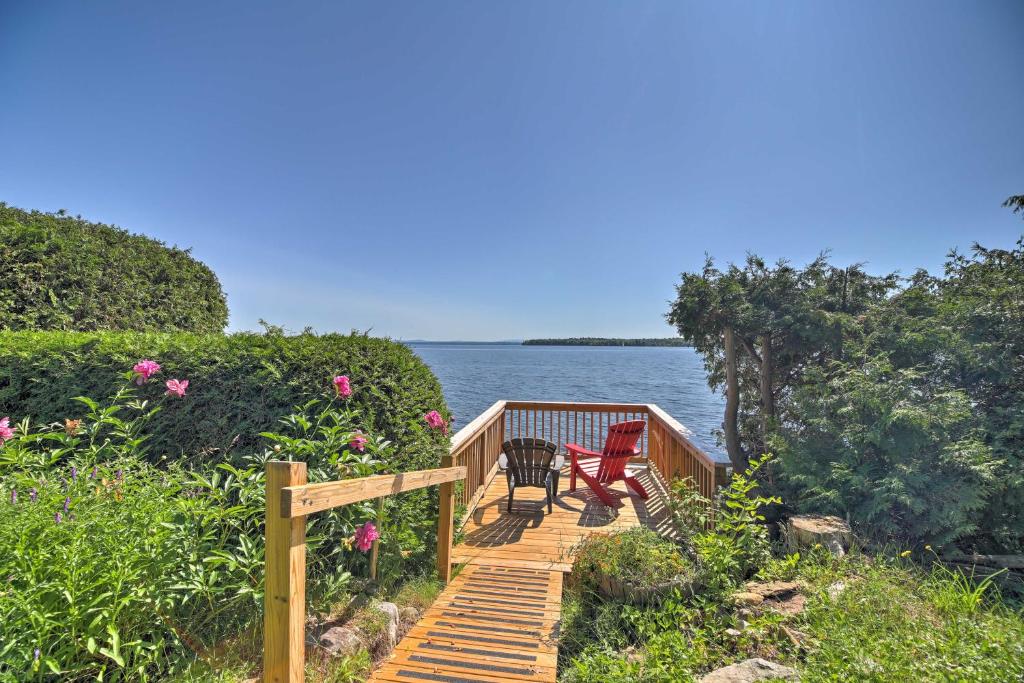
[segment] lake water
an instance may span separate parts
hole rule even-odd
[[[441,381],[448,405],[456,418],[456,429],[466,424],[499,399],[598,402],[655,403],[692,431],[691,438],[717,460],[728,460],[712,433],[721,426],[725,399],[708,388],[702,359],[690,348],[548,346],[526,346],[517,344],[418,343],[408,344],[431,368]]]

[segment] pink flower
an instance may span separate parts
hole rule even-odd
[[[357,548],[362,552],[366,552],[371,548],[373,541],[379,539],[380,535],[373,522],[369,521],[356,529],[354,536],[354,540]]]
[[[348,398],[352,393],[349,377],[344,375],[333,377],[333,383],[337,392],[337,395],[342,398]]]
[[[368,442],[367,438],[361,435],[356,435],[349,441],[349,446],[355,450],[362,452],[365,450],[365,446]]]
[[[167,388],[166,395],[170,396],[174,395],[180,398],[184,396],[189,385],[189,380],[168,379],[165,384]]]
[[[431,429],[440,429],[444,435],[448,435],[448,426],[444,419],[437,410],[431,410],[422,417]]]
[[[14,429],[10,427],[10,417],[5,417],[0,420],[0,444],[10,439],[14,436]]]
[[[133,368],[133,370],[138,376],[135,382],[140,385],[144,383],[152,375],[160,371],[161,367],[157,362],[146,359],[142,359]]]

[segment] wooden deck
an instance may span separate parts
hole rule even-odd
[[[612,487],[621,504],[615,511],[605,507],[581,480],[575,492],[568,492],[569,479],[566,467],[552,514],[547,513],[543,489],[528,488],[517,490],[512,513],[507,512],[507,486],[500,472],[488,485],[474,513],[466,520],[460,542],[453,550],[453,562],[463,569],[369,680],[399,683],[494,683],[516,681],[555,681],[563,573],[572,569],[572,548],[586,536],[645,525],[667,531],[668,515],[665,492],[660,480],[642,467],[636,474],[651,496],[645,502],[619,482]]]

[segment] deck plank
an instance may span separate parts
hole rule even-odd
[[[619,482],[610,488],[620,503],[615,510],[605,507],[581,480],[576,492],[568,492],[568,471],[563,472],[560,494],[551,513],[547,513],[543,489],[517,490],[512,512],[507,512],[507,488],[503,477],[495,477],[461,531],[461,542],[453,548],[452,562],[463,567],[390,655],[371,676],[370,681],[393,683],[501,683],[556,680],[563,576],[572,568],[573,549],[586,537],[642,526],[665,529],[669,519],[664,490],[657,479],[644,470],[636,474],[651,495],[645,502]]]

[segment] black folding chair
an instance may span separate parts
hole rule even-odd
[[[548,512],[552,512],[553,499],[557,497],[560,472],[553,466],[558,445],[541,439],[529,438],[517,438],[503,443],[502,448],[507,460],[506,474],[508,485],[508,512],[512,511],[514,492],[517,487],[545,488]]]

